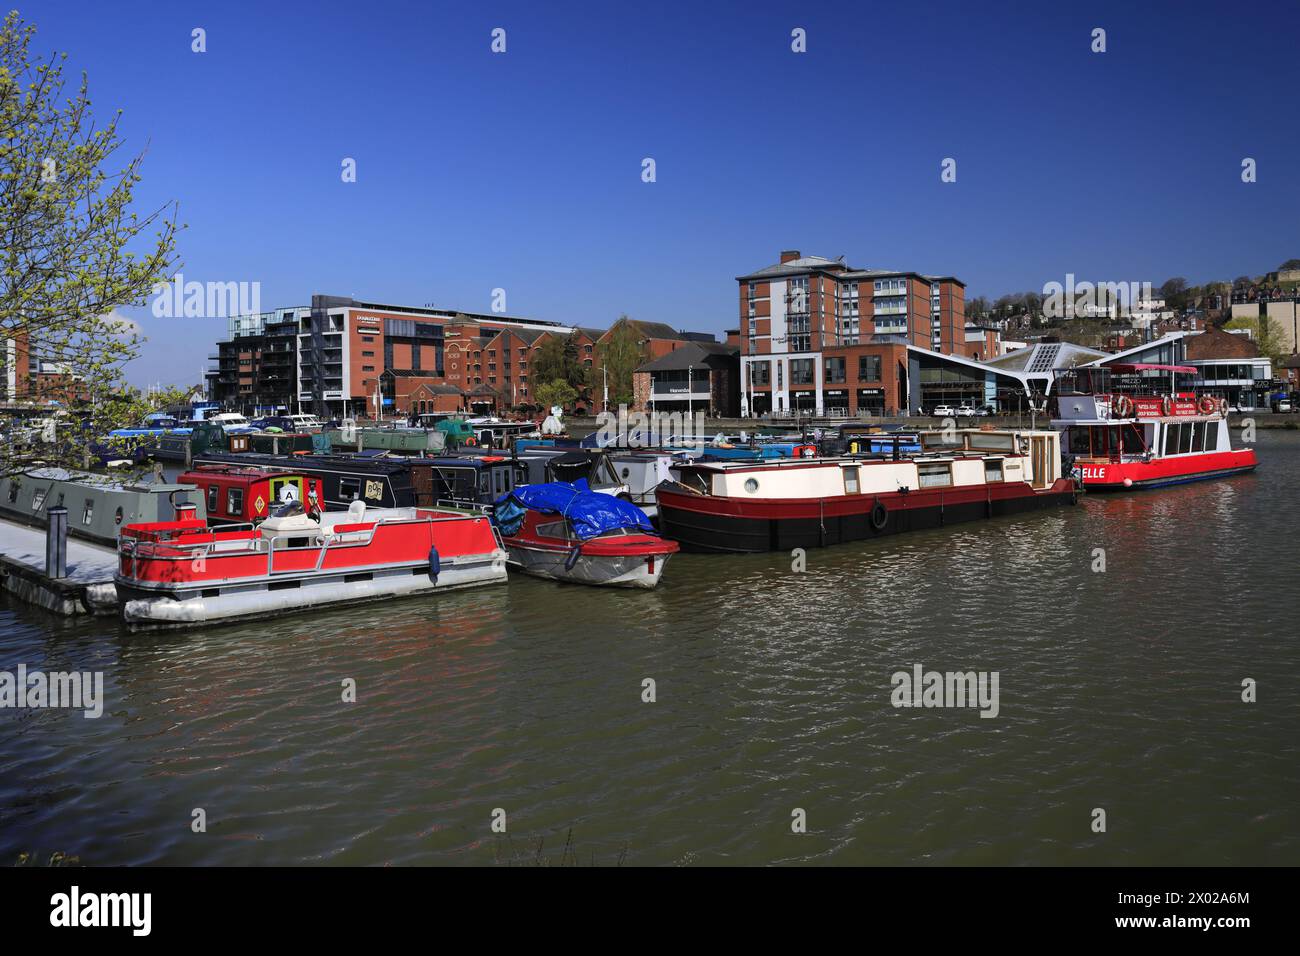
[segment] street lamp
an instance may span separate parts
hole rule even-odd
[[[688,365],[688,421],[693,419],[692,413],[693,409],[692,400],[693,396],[692,394],[693,390],[692,381],[693,365]]]

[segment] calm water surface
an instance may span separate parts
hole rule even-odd
[[[61,711],[0,711],[0,865],[25,852],[75,854],[85,864],[750,864],[816,862],[847,864],[1293,864],[1300,860],[1296,799],[1300,776],[1300,653],[1295,624],[1300,581],[1300,434],[1262,431],[1258,475],[1122,496],[1092,496],[1059,511],[810,552],[806,574],[792,574],[789,555],[676,557],[654,593],[567,587],[514,576],[506,586],[166,636],[128,634],[111,621],[69,623],[0,597],[0,669],[103,670],[108,705],[101,720]],[[1001,715],[982,720],[975,710],[899,710],[890,705],[890,675],[918,663],[937,670],[998,670]],[[1241,680],[1258,680],[1259,703],[1241,703]],[[1092,808],[1107,810],[1108,833],[1090,832]],[[509,835],[491,833],[493,809],[505,809]],[[792,809],[807,811],[808,833],[791,833]],[[357,681],[358,702],[341,702],[343,679]],[[193,809],[206,810],[207,833],[190,831]],[[656,681],[657,702],[642,703],[643,679]],[[1092,572],[1095,548],[1105,548],[1106,573]]]

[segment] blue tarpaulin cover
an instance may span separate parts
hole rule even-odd
[[[608,531],[626,528],[653,534],[655,530],[644,512],[629,502],[611,495],[591,491],[586,481],[582,479],[573,484],[556,482],[521,486],[496,501],[494,520],[503,535],[510,536],[518,533],[526,509],[548,514],[567,516],[579,540],[586,540]]]

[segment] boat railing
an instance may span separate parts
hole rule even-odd
[[[466,511],[475,511],[489,516],[494,511],[494,505],[455,499],[437,499],[434,504],[434,508],[442,508]]]

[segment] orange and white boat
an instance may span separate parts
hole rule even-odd
[[[300,499],[283,502],[257,527],[208,528],[204,522],[193,518],[126,526],[119,540],[119,566],[115,580],[124,619],[132,628],[189,626],[501,582],[507,579],[507,555],[488,516],[479,513],[425,508],[368,509],[358,501],[346,512],[308,513]]]
[[[1193,381],[1199,370],[1186,365],[1118,364],[1109,366],[1076,369],[1058,379],[1058,417],[1051,423],[1063,433],[1062,450],[1082,486],[1088,491],[1117,491],[1158,487],[1243,474],[1258,467],[1253,449],[1232,449],[1224,399],[1197,393]]]

